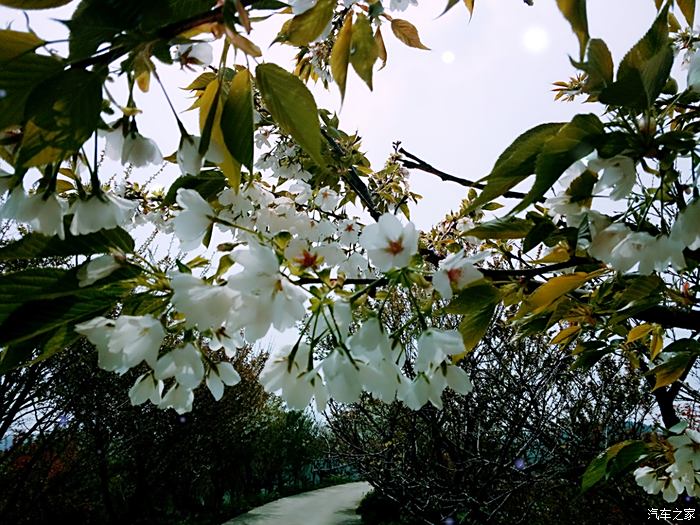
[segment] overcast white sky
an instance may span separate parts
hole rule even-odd
[[[484,0],[477,2],[472,21],[461,3],[445,16],[436,18],[444,7],[444,0],[421,0],[418,5],[399,15],[418,26],[423,41],[432,51],[412,50],[396,40],[387,25],[383,31],[389,54],[388,66],[375,74],[375,90],[371,93],[354,73],[350,75],[345,103],[341,111],[339,93],[334,85],[327,93],[320,85],[313,89],[320,106],[340,111],[341,125],[348,131],[360,130],[364,148],[377,170],[391,151],[392,142],[399,139],[407,149],[447,172],[474,180],[487,174],[500,152],[521,132],[541,122],[567,120],[577,112],[588,111],[600,112],[600,106],[554,102],[550,84],[557,80],[566,80],[574,71],[567,58],[577,53],[577,42],[553,0],[537,0],[532,8],[517,0]],[[655,12],[653,0],[588,0],[591,35],[606,39],[616,63],[652,23]],[[425,197],[413,214],[419,228],[428,228],[458,203],[465,194],[461,187],[440,181],[427,174],[415,172],[411,179],[413,189]],[[178,131],[157,87],[153,86],[149,94],[138,96],[137,103],[147,111],[139,123],[143,135],[156,138],[166,155],[176,149],[179,137]],[[266,60],[274,61],[289,69],[293,67],[289,48],[279,45],[267,49],[281,23],[281,18],[254,28],[252,38],[264,51]],[[53,20],[69,18],[75,2],[62,8],[29,13],[33,29],[46,40],[65,37],[64,27]],[[187,84],[193,74],[164,66],[158,70],[174,95],[177,109],[185,109],[189,104],[185,93],[175,89]],[[0,7],[0,22],[22,30],[26,24],[20,11]],[[194,113],[183,118],[196,131]]]

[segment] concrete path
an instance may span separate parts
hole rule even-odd
[[[228,522],[223,525],[357,525],[361,523],[359,516],[355,514],[355,510],[363,496],[372,489],[367,482],[355,482],[316,490],[280,499],[259,507]]]

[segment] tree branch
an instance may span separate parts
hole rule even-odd
[[[457,183],[463,186],[483,190],[486,184],[471,181],[451,175],[438,169],[402,148],[399,148],[398,152],[409,159],[401,158],[399,160],[407,169],[417,169],[435,175],[444,181]],[[524,193],[513,191],[506,191],[503,195],[504,197],[522,199],[526,196]]]

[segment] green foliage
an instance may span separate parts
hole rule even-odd
[[[670,2],[667,2],[660,12],[651,28],[647,33],[627,54],[623,59],[618,68],[616,81],[600,93],[599,100],[606,104],[624,106],[639,110],[650,107],[662,91],[665,86],[673,64],[673,55],[668,34],[668,21]]]
[[[80,288],[77,277],[77,270],[62,270],[50,268],[34,268],[0,276],[0,345],[5,347],[0,356],[0,374],[18,365],[37,359],[36,349],[43,358],[68,347],[79,336],[71,331],[73,325],[110,311],[118,300],[125,298],[134,287],[130,281],[141,272],[137,267],[129,266],[113,272],[107,279],[101,280],[98,285]]]
[[[46,9],[58,7],[69,3],[73,0],[0,0],[0,5],[27,10],[38,9]]]
[[[206,200],[211,200],[227,186],[227,180],[221,172],[214,170],[209,171],[204,171],[198,175],[185,175],[178,178],[173,182],[163,200],[163,205],[171,205],[175,203],[178,189],[194,189]]]
[[[373,34],[370,21],[364,14],[359,13],[353,26],[350,53],[350,62],[358,75],[367,85],[372,90],[373,67],[379,56],[379,51],[378,46]]]
[[[559,131],[564,123],[549,123],[539,125],[522,134],[500,155],[491,172],[485,179],[487,184],[482,191],[470,205],[468,211],[473,210],[502,195],[534,173],[536,160],[545,143]]]
[[[543,146],[536,160],[535,169],[536,178],[532,188],[521,202],[515,207],[514,212],[522,210],[545,195],[567,168],[577,161],[593,151],[604,131],[603,125],[597,116],[590,114],[575,116],[572,121],[559,129]]]
[[[557,0],[557,4],[560,10],[570,24],[579,41],[580,55],[582,60],[590,37],[589,35],[586,7],[586,0]]]
[[[645,453],[647,449],[643,441],[627,440],[616,444],[610,447],[599,455],[590,463],[583,476],[581,490],[585,492],[602,480],[621,472],[625,472],[630,466],[638,464],[641,458]]]
[[[39,55],[33,52],[45,43],[33,34],[20,32],[7,29],[0,31],[0,87],[6,95],[0,100],[0,130],[24,122],[25,109],[28,98],[37,85],[46,79],[58,74],[63,68],[62,62],[56,58]]]
[[[274,64],[260,64],[256,70],[256,84],[261,94],[266,107],[280,127],[287,133],[292,136],[310,157],[320,166],[325,166],[321,152],[321,135],[318,117],[318,110],[313,96],[300,79]]]
[[[280,33],[277,38],[280,41],[296,46],[301,46],[306,45],[318,38],[331,21],[335,8],[337,4],[336,0],[319,0],[312,8],[301,14],[294,17],[284,25]]]
[[[221,128],[226,146],[235,159],[252,173],[253,169],[253,135],[254,131],[253,116],[253,101],[252,82],[250,72],[245,68],[236,73],[231,83],[228,95],[224,103],[221,118]]]
[[[456,297],[450,303],[446,308],[447,313],[458,314],[462,316],[458,329],[463,339],[465,347],[465,354],[461,356],[456,356],[455,359],[460,359],[473,350],[488,330],[496,308],[501,300],[500,292],[492,284],[477,284],[466,288]]]
[[[497,219],[482,223],[468,231],[464,234],[481,239],[517,239],[525,237],[531,229],[534,224],[529,220],[511,217],[503,219]]]
[[[134,241],[126,231],[120,228],[105,230],[78,236],[73,236],[66,227],[64,240],[60,240],[57,236],[51,237],[38,233],[31,232],[16,241],[8,243],[0,248],[0,261],[52,257],[56,256],[61,257],[76,255],[90,255],[104,253],[108,253],[112,250],[117,250],[124,253],[128,253],[134,250]]]

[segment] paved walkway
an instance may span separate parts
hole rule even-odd
[[[357,525],[361,523],[360,517],[355,514],[355,510],[363,496],[372,489],[367,482],[355,482],[316,490],[280,499],[259,507],[228,522],[223,525]]]

